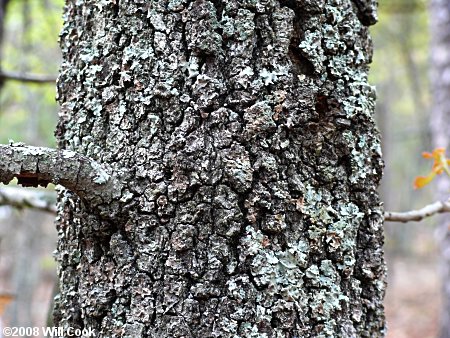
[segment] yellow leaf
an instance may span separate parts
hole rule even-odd
[[[432,153],[426,152],[422,152],[422,156],[427,159],[433,159],[433,163],[431,173],[427,176],[420,176],[415,179],[414,184],[414,188],[417,189],[421,188],[431,182],[431,181],[435,176],[443,173],[445,171],[450,177],[450,171],[449,167],[450,163],[450,160],[446,158],[445,153],[445,148],[437,148],[432,151]]]
[[[418,176],[414,181],[414,189],[419,189],[430,183],[436,175],[436,172],[432,171],[428,176]]]
[[[14,300],[15,296],[14,296],[10,294],[4,293],[0,293],[0,316],[2,315],[4,311],[6,306],[13,300]]]

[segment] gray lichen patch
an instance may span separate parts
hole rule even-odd
[[[323,37],[321,32],[314,32],[309,30],[304,33],[304,38],[298,47],[311,62],[314,68],[314,71],[318,74],[322,74],[326,57],[322,48],[322,41]]]
[[[286,251],[280,250],[274,250],[267,237],[260,232],[255,230],[251,227],[247,227],[245,236],[241,243],[240,250],[241,255],[240,260],[251,259],[251,268],[250,273],[254,282],[256,287],[262,291],[260,297],[264,304],[262,310],[265,315],[258,320],[269,320],[273,317],[276,317],[286,309],[302,312],[305,308],[306,304],[306,296],[304,292],[303,278],[304,274],[301,268],[305,266],[308,251],[306,243],[299,241],[296,245],[292,244],[290,248]],[[282,295],[279,299],[274,298],[275,295]]]
[[[104,184],[109,180],[110,176],[97,162],[93,162],[92,161],[91,166],[94,171],[93,173],[94,179],[93,177],[93,182],[99,184]]]

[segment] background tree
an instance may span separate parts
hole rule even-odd
[[[380,191],[385,210],[394,211],[419,210],[437,199],[433,195],[434,183],[421,190],[414,190],[412,182],[416,176],[428,173],[430,169],[430,162],[421,157],[422,151],[432,151],[429,126],[431,104],[430,81],[429,77],[430,61],[429,47],[430,43],[428,0],[379,0],[379,23],[371,29],[374,41],[374,61],[371,67],[371,83],[375,84],[377,89],[377,110],[376,115],[382,136],[383,158],[386,165]],[[385,250],[388,267],[388,284],[385,302],[386,314],[388,325],[387,338],[407,337],[412,338],[433,337],[437,336],[440,307],[440,302],[442,298],[437,260],[439,254],[436,244],[435,230],[438,218],[432,217],[419,222],[411,222],[406,224],[385,222]],[[414,91],[420,85],[420,93]],[[420,101],[425,110],[420,110]]]
[[[0,0],[0,61],[2,57],[2,47],[4,31],[5,21],[6,11],[9,0]],[[0,81],[0,88],[1,90],[2,82],[2,81]],[[0,71],[1,69],[1,61],[0,63]]]
[[[431,49],[431,78],[433,97],[433,104],[431,112],[430,126],[433,144],[434,147],[445,147],[450,150],[450,100],[449,96],[450,90],[450,1],[446,0],[432,0],[430,6]],[[450,337],[450,236],[449,228],[450,224],[450,216],[447,214],[441,217],[437,236],[440,242],[441,247],[442,271],[443,307],[441,313],[441,328],[440,337],[445,338]],[[437,186],[436,193],[436,197],[440,200],[445,200],[449,198],[450,182],[447,177],[441,177]]]
[[[295,3],[270,1],[248,2],[171,1],[152,4],[68,1],[61,41],[63,60],[58,86],[61,111],[57,132],[60,147],[78,152],[30,148],[17,144],[1,147],[1,180],[6,183],[15,175],[25,186],[58,182],[72,190],[60,192],[58,257],[61,291],[55,313],[55,325],[94,328],[103,335],[144,336],[262,336],[283,336],[322,335],[375,337],[384,335],[383,297],[384,289],[384,265],[382,255],[382,213],[375,189],[381,174],[379,142],[372,118],[374,93],[365,76],[372,52],[366,25],[375,22],[374,4],[368,2],[308,1]]]

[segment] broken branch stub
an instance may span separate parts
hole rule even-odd
[[[87,203],[91,207],[107,206],[113,201],[114,197],[120,196],[121,190],[121,185],[117,178],[99,163],[86,156],[67,150],[59,150],[50,148],[27,146],[20,143],[15,143],[8,145],[0,145],[0,183],[8,184],[12,179],[17,178],[19,184],[29,187],[46,186],[50,183],[59,184],[75,193]]]

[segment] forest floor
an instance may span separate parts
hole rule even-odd
[[[439,278],[439,273],[436,254],[423,259],[398,257],[387,257],[388,265],[388,284],[385,302],[386,315],[388,324],[388,331],[387,338],[434,338],[438,336],[439,320],[439,314],[441,303],[441,286]]]

